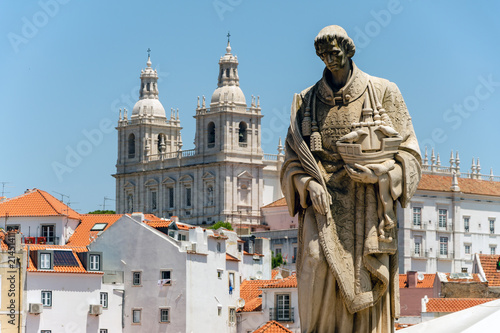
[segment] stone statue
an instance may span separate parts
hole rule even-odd
[[[396,209],[397,200],[404,207],[415,192],[421,175],[421,159],[418,144],[406,106],[397,85],[387,80],[371,76],[359,70],[351,59],[355,52],[355,45],[344,29],[338,26],[328,26],[321,30],[314,41],[317,54],[326,65],[322,78],[313,86],[294,96],[291,113],[291,122],[286,141],[286,152],[281,174],[281,181],[291,217],[299,213],[299,245],[297,271],[301,332],[371,332],[394,332],[394,319],[399,316],[399,292]]]

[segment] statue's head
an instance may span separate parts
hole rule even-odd
[[[345,66],[347,61],[354,56],[355,50],[355,44],[342,27],[336,25],[332,25],[324,28],[319,32],[314,41],[316,52],[317,55],[323,60],[330,71],[334,71]]]

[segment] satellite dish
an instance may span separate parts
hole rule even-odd
[[[239,298],[237,302],[238,309],[239,308],[243,308],[245,305],[245,300],[241,298]]]
[[[257,271],[256,276],[255,274],[255,278],[258,280],[261,280],[263,276],[263,273],[261,271]]]
[[[424,278],[424,274],[420,273],[417,275],[417,279],[420,281],[423,281],[425,277]]]

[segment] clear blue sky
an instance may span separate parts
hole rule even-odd
[[[117,130],[109,130],[109,122],[116,126],[119,107],[131,109],[137,98],[140,70],[145,67],[148,47],[152,49],[152,61],[163,79],[159,85],[161,101],[166,109],[179,108],[183,133],[184,150],[193,148],[195,99],[203,94],[209,98],[216,87],[219,57],[225,53],[226,35],[230,30],[233,53],[239,57],[241,86],[249,102],[251,95],[260,95],[263,117],[263,148],[266,153],[276,153],[278,137],[285,135],[289,119],[289,108],[293,94],[313,84],[320,78],[323,65],[314,53],[313,40],[320,29],[327,25],[336,24],[343,26],[356,43],[357,50],[353,59],[364,72],[396,82],[402,92],[411,114],[419,141],[441,153],[442,164],[447,165],[451,149],[460,151],[462,171],[469,170],[472,157],[480,157],[484,174],[492,167],[500,175],[499,141],[500,69],[499,62],[500,4],[493,2],[401,0],[397,1],[256,1],[244,0],[186,1],[97,1],[58,0],[23,1],[5,0],[0,3],[0,98],[2,109],[0,182],[9,182],[6,188],[8,197],[20,194],[27,188],[37,187],[57,196],[56,191],[70,196],[71,206],[81,213],[100,208],[104,196],[115,198],[114,172],[117,154]],[[91,143],[85,135],[99,128],[100,124],[105,126]],[[86,155],[68,160],[68,152],[78,149]],[[59,166],[59,176],[53,169]]]

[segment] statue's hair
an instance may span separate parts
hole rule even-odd
[[[324,28],[319,32],[314,41],[314,45],[316,50],[317,55],[319,56],[318,52],[318,48],[320,44],[330,44],[336,39],[339,46],[341,46],[345,52],[348,58],[352,58],[355,53],[355,47],[354,43],[345,30],[341,27],[337,25],[332,25]]]

